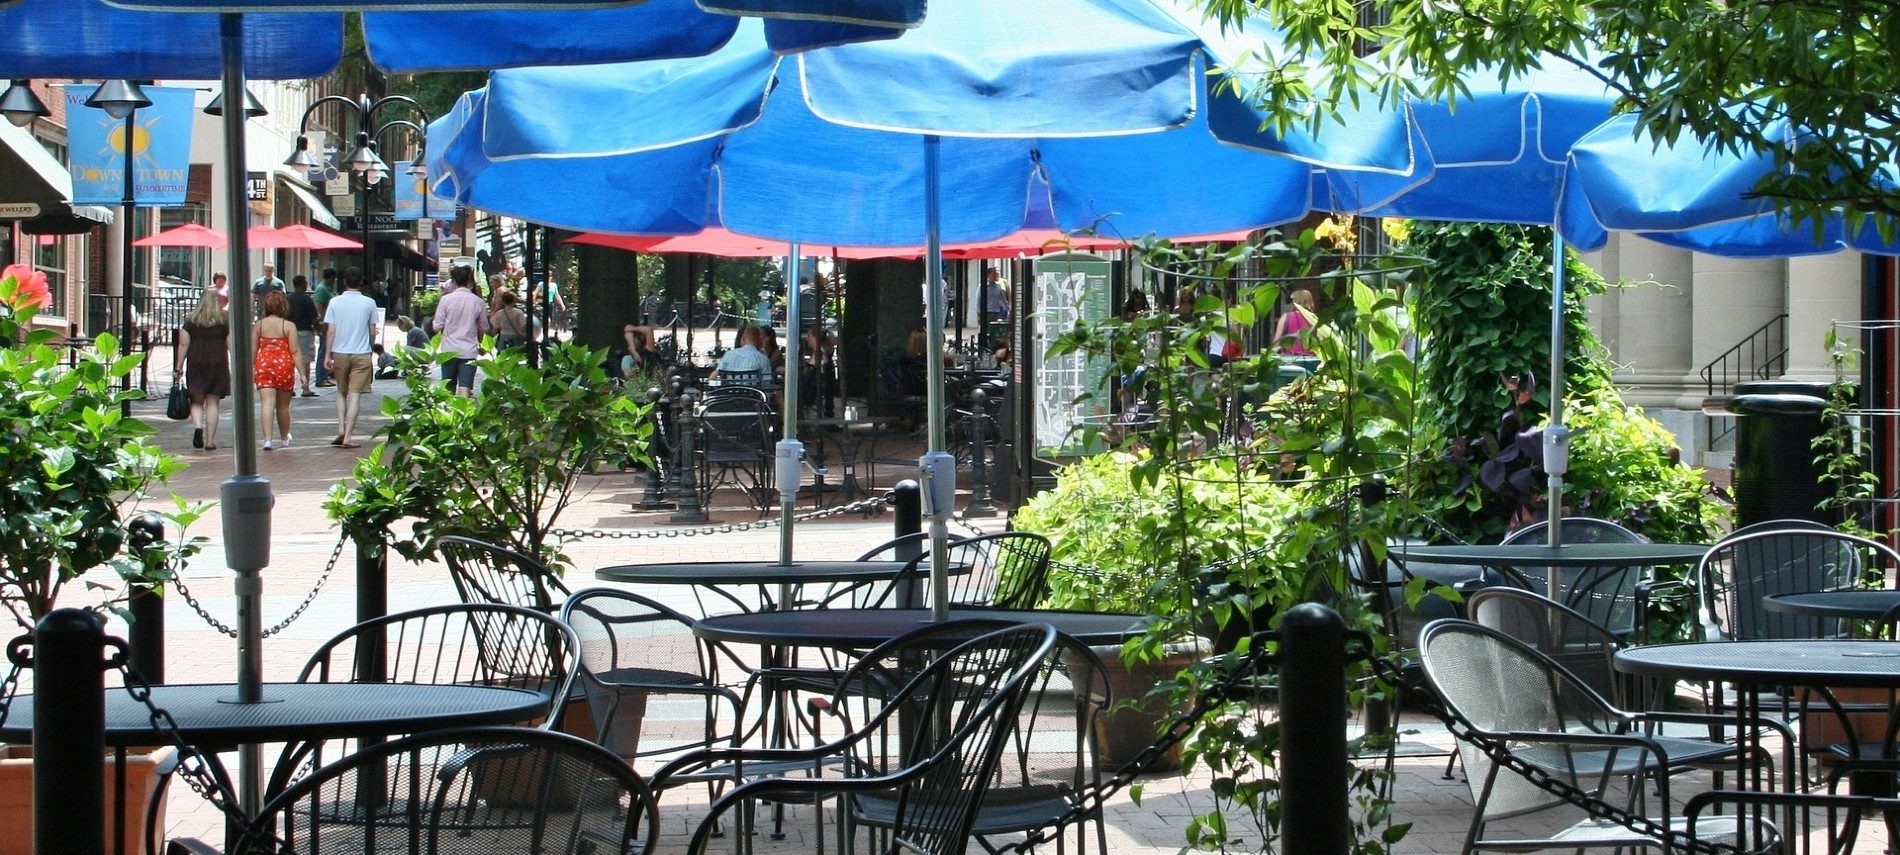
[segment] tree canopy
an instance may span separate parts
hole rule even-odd
[[[1685,135],[1728,151],[1769,153],[1779,168],[1754,188],[1797,219],[1839,208],[1851,217],[1900,214],[1900,190],[1892,175],[1899,143],[1900,17],[1893,2],[1816,3],[1793,0],[1741,3],[1718,0],[1199,0],[1210,15],[1228,23],[1256,16],[1275,23],[1288,37],[1286,56],[1253,56],[1276,82],[1262,101],[1283,128],[1332,106],[1370,98],[1386,104],[1405,95],[1453,99],[1466,94],[1460,76],[1490,68],[1501,79],[1538,66],[1552,54],[1595,72],[1623,95],[1622,106],[1635,113],[1647,137],[1672,143]],[[1784,128],[1794,128],[1804,143],[1786,146]]]

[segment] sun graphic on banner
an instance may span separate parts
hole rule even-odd
[[[156,158],[149,151],[152,139],[152,129],[162,120],[162,116],[152,115],[141,121],[135,120],[130,123],[119,120],[105,119],[100,124],[105,133],[105,142],[100,151],[100,155],[115,155],[114,163],[122,163],[127,149],[126,135],[129,125],[131,150],[136,168],[157,168]],[[97,169],[87,169],[87,177],[92,180]]]

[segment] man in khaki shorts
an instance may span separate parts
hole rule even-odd
[[[344,274],[344,291],[330,301],[324,317],[328,350],[324,364],[336,382],[339,434],[330,444],[351,450],[360,446],[351,437],[359,411],[361,398],[369,392],[376,369],[373,348],[377,339],[376,319],[378,310],[374,300],[362,293],[363,279],[360,269],[351,266]]]

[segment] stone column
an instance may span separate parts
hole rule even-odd
[[[1837,253],[1832,255],[1796,258],[1787,260],[1788,363],[1785,377],[1794,380],[1832,382],[1835,373],[1824,343],[1835,320],[1855,320],[1861,317],[1865,257],[1855,253]],[[1863,347],[1859,335],[1843,330],[1844,346]]]

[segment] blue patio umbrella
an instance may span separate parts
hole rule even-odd
[[[431,152],[440,190],[471,206],[570,228],[646,234],[688,233],[710,226],[802,244],[925,245],[930,385],[933,398],[941,397],[942,240],[991,240],[1020,228],[1028,211],[1047,206],[1059,228],[1129,235],[1222,231],[1297,220],[1311,208],[1309,170],[1315,166],[1408,172],[1414,165],[1404,111],[1368,116],[1398,131],[1343,136],[1353,144],[1330,150],[1309,136],[1263,134],[1258,117],[1230,120],[1247,103],[1208,84],[1204,69],[1222,58],[1195,16],[1151,0],[968,0],[935,8],[927,21],[899,40],[825,48],[782,58],[771,52],[758,31],[743,26],[730,45],[706,57],[661,63],[499,71],[439,127],[451,140]],[[921,460],[932,539],[934,604],[944,606],[943,561],[955,467],[943,449],[942,401],[929,407],[929,453]],[[940,207],[940,185],[956,188],[956,205]],[[1228,117],[1232,138],[1216,137],[1216,116]]]

